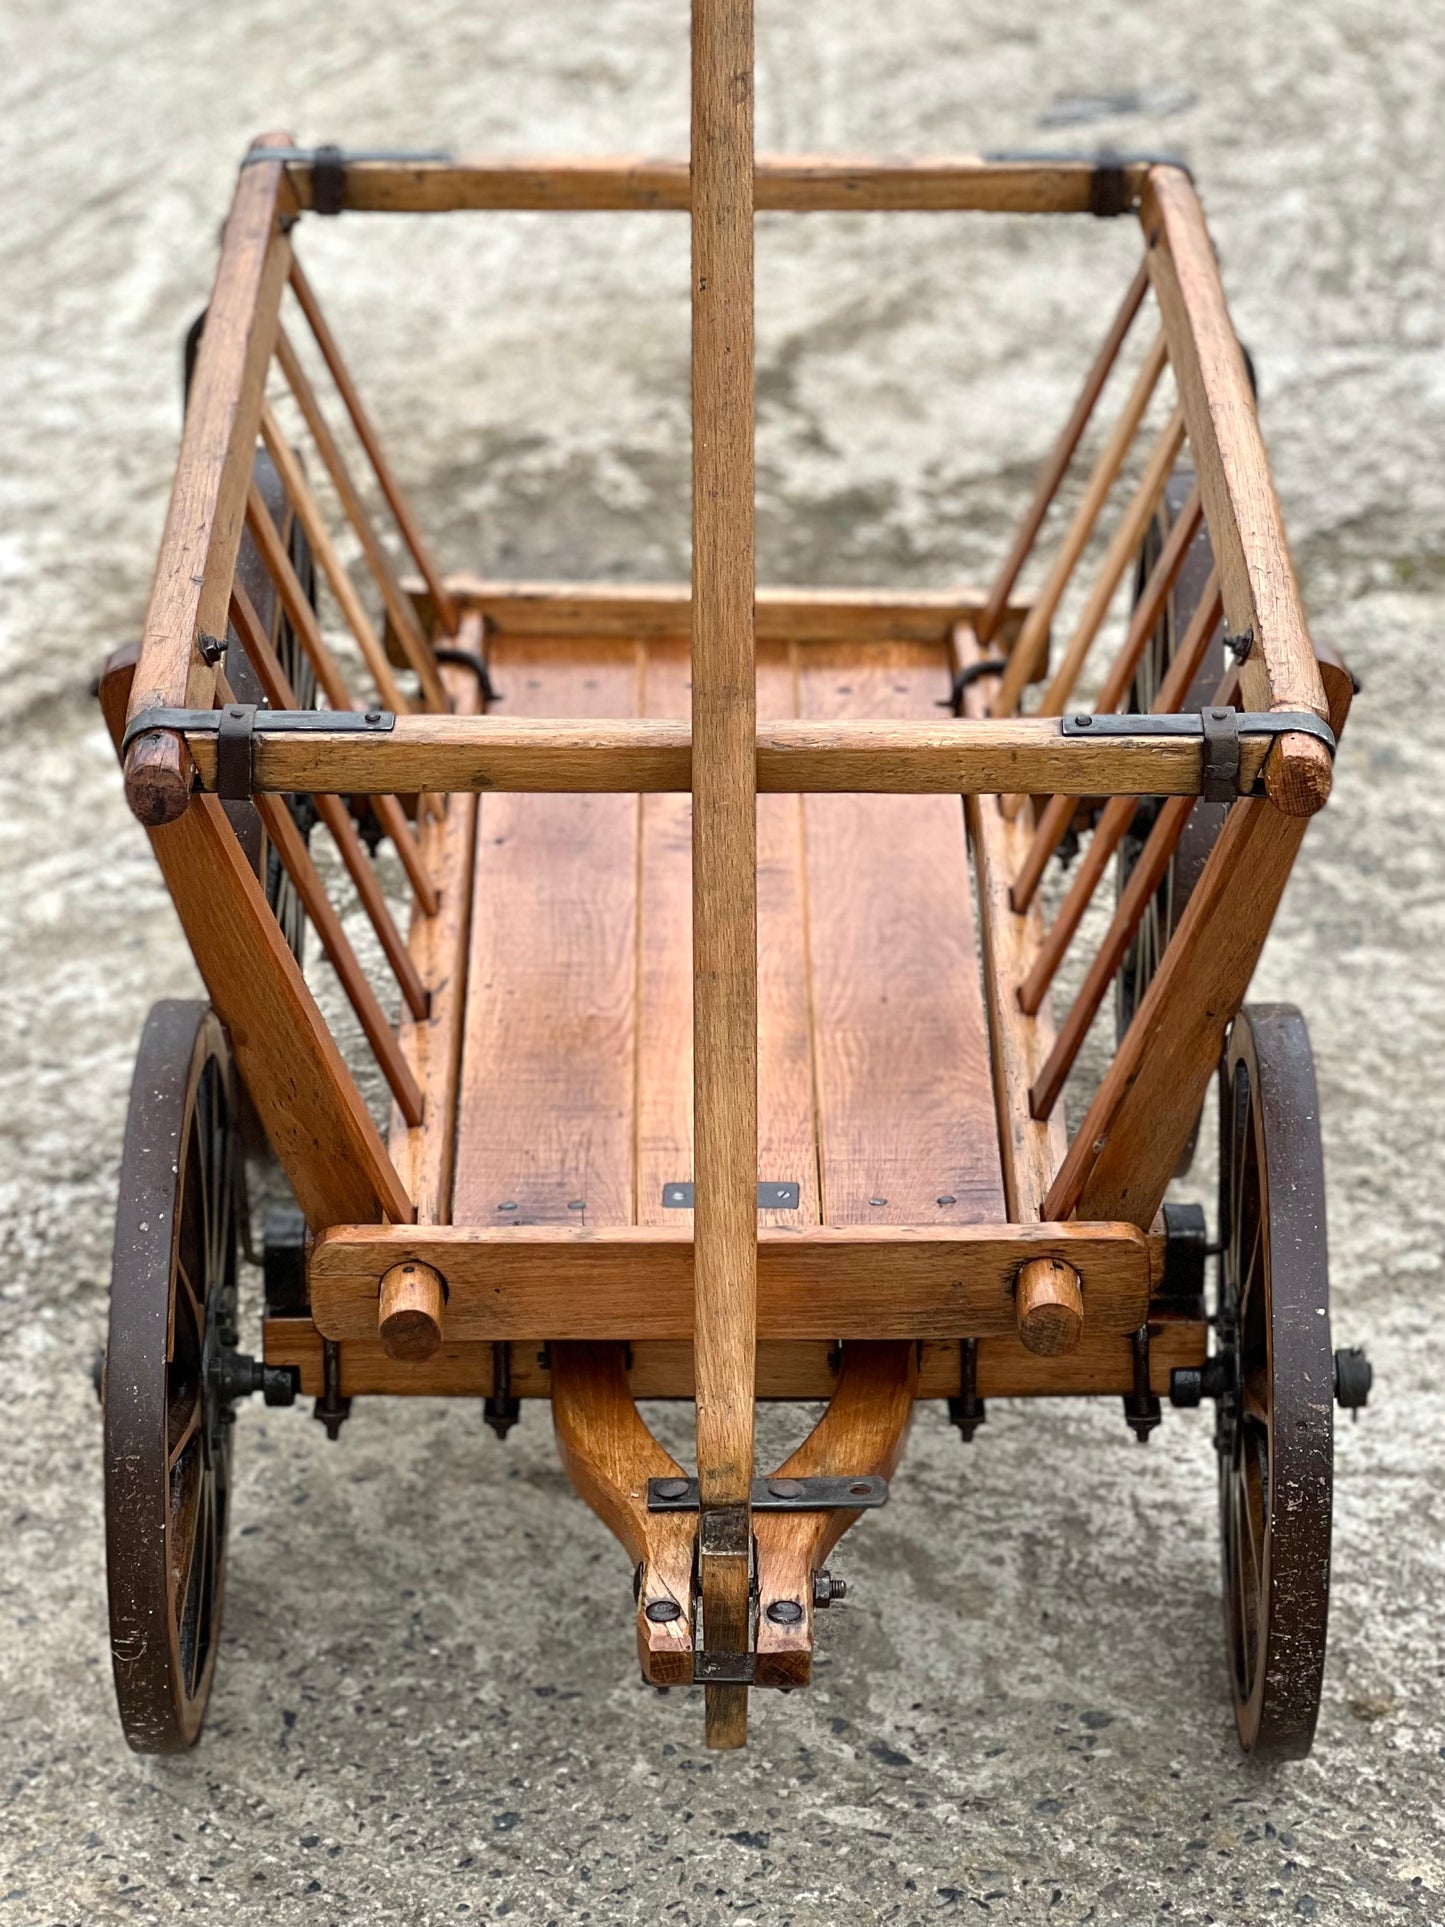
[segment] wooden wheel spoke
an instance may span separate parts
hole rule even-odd
[[[198,1436],[203,1420],[204,1403],[201,1390],[198,1385],[180,1429],[168,1440],[167,1471],[173,1473],[187,1447]]]

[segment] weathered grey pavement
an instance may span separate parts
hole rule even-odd
[[[688,120],[682,0],[316,7],[11,0],[0,23],[0,446],[4,1050],[0,1052],[4,1525],[0,1589],[0,1923],[445,1921],[787,1923],[947,1920],[1146,1922],[1445,1920],[1441,1297],[1445,1207],[1437,1147],[1444,1125],[1445,391],[1441,307],[1445,16],[1428,5],[1009,6],[982,0],[760,8],[760,143],[806,151],[1170,145],[1197,168],[1240,327],[1260,365],[1263,414],[1311,614],[1364,680],[1331,807],[1309,838],[1258,988],[1305,1006],[1321,1069],[1338,1342],[1367,1341],[1377,1366],[1375,1409],[1339,1434],[1335,1586],[1324,1711],[1311,1760],[1269,1773],[1237,1757],[1223,1672],[1209,1420],[1175,1415],[1141,1452],[1111,1405],[1000,1406],[971,1450],[929,1409],[888,1512],[861,1525],[838,1559],[852,1596],[826,1624],[816,1689],[759,1702],[746,1755],[707,1756],[696,1695],[653,1696],[634,1680],[625,1560],[564,1484],[541,1408],[501,1447],[467,1406],[368,1404],[333,1449],[304,1411],[243,1414],[224,1655],[204,1743],[178,1763],[131,1758],[112,1712],[104,1599],[97,1412],[87,1372],[103,1323],[114,1180],[132,1055],[150,1001],[195,989],[190,963],[85,691],[96,658],[141,620],[176,440],[180,333],[205,296],[234,163],[253,132],[472,150],[682,150]],[[306,257],[446,561],[521,574],[679,576],[686,572],[686,230],[674,221],[475,217],[428,224],[308,223]],[[985,571],[1121,285],[1133,234],[1087,221],[1030,233],[927,220],[762,224],[760,469],[764,578],[943,585]]]

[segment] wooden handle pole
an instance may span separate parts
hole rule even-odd
[[[1036,1355],[1055,1356],[1070,1353],[1078,1347],[1083,1329],[1083,1302],[1080,1276],[1070,1265],[1058,1260],[1046,1258],[1030,1261],[1020,1269],[1016,1286],[1016,1310],[1019,1336],[1025,1348]]]
[[[407,1261],[391,1267],[382,1277],[378,1313],[378,1334],[382,1348],[389,1358],[400,1360],[418,1360],[430,1357],[440,1348],[445,1290],[443,1278],[434,1268],[421,1262]]]
[[[693,545],[692,711],[695,1113],[695,1336],[700,1570],[705,1644],[708,1650],[743,1655],[750,1650],[750,1566],[756,1330],[757,1035],[753,267],[753,11],[751,0],[692,0],[692,277]],[[713,1747],[739,1747],[747,1736],[747,1687],[730,1683],[706,1687],[707,1741]]]

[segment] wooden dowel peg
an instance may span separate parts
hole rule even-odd
[[[441,1345],[445,1283],[439,1271],[421,1262],[404,1262],[389,1269],[382,1277],[378,1316],[378,1329],[381,1345],[388,1357],[398,1360],[420,1360],[432,1356]]]
[[[1080,1275],[1069,1265],[1054,1259],[1044,1258],[1027,1262],[1019,1272],[1016,1287],[1016,1307],[1019,1336],[1026,1349],[1038,1356],[1058,1356],[1076,1350],[1083,1331],[1083,1304]]]

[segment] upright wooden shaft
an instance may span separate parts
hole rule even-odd
[[[693,611],[692,656],[695,1119],[695,1334],[702,1605],[708,1651],[746,1653],[750,1644],[748,1594],[756,1325],[757,1033],[754,573],[753,178],[752,0],[692,0]],[[714,1746],[738,1746],[746,1737],[746,1686],[707,1687],[707,1739]]]

